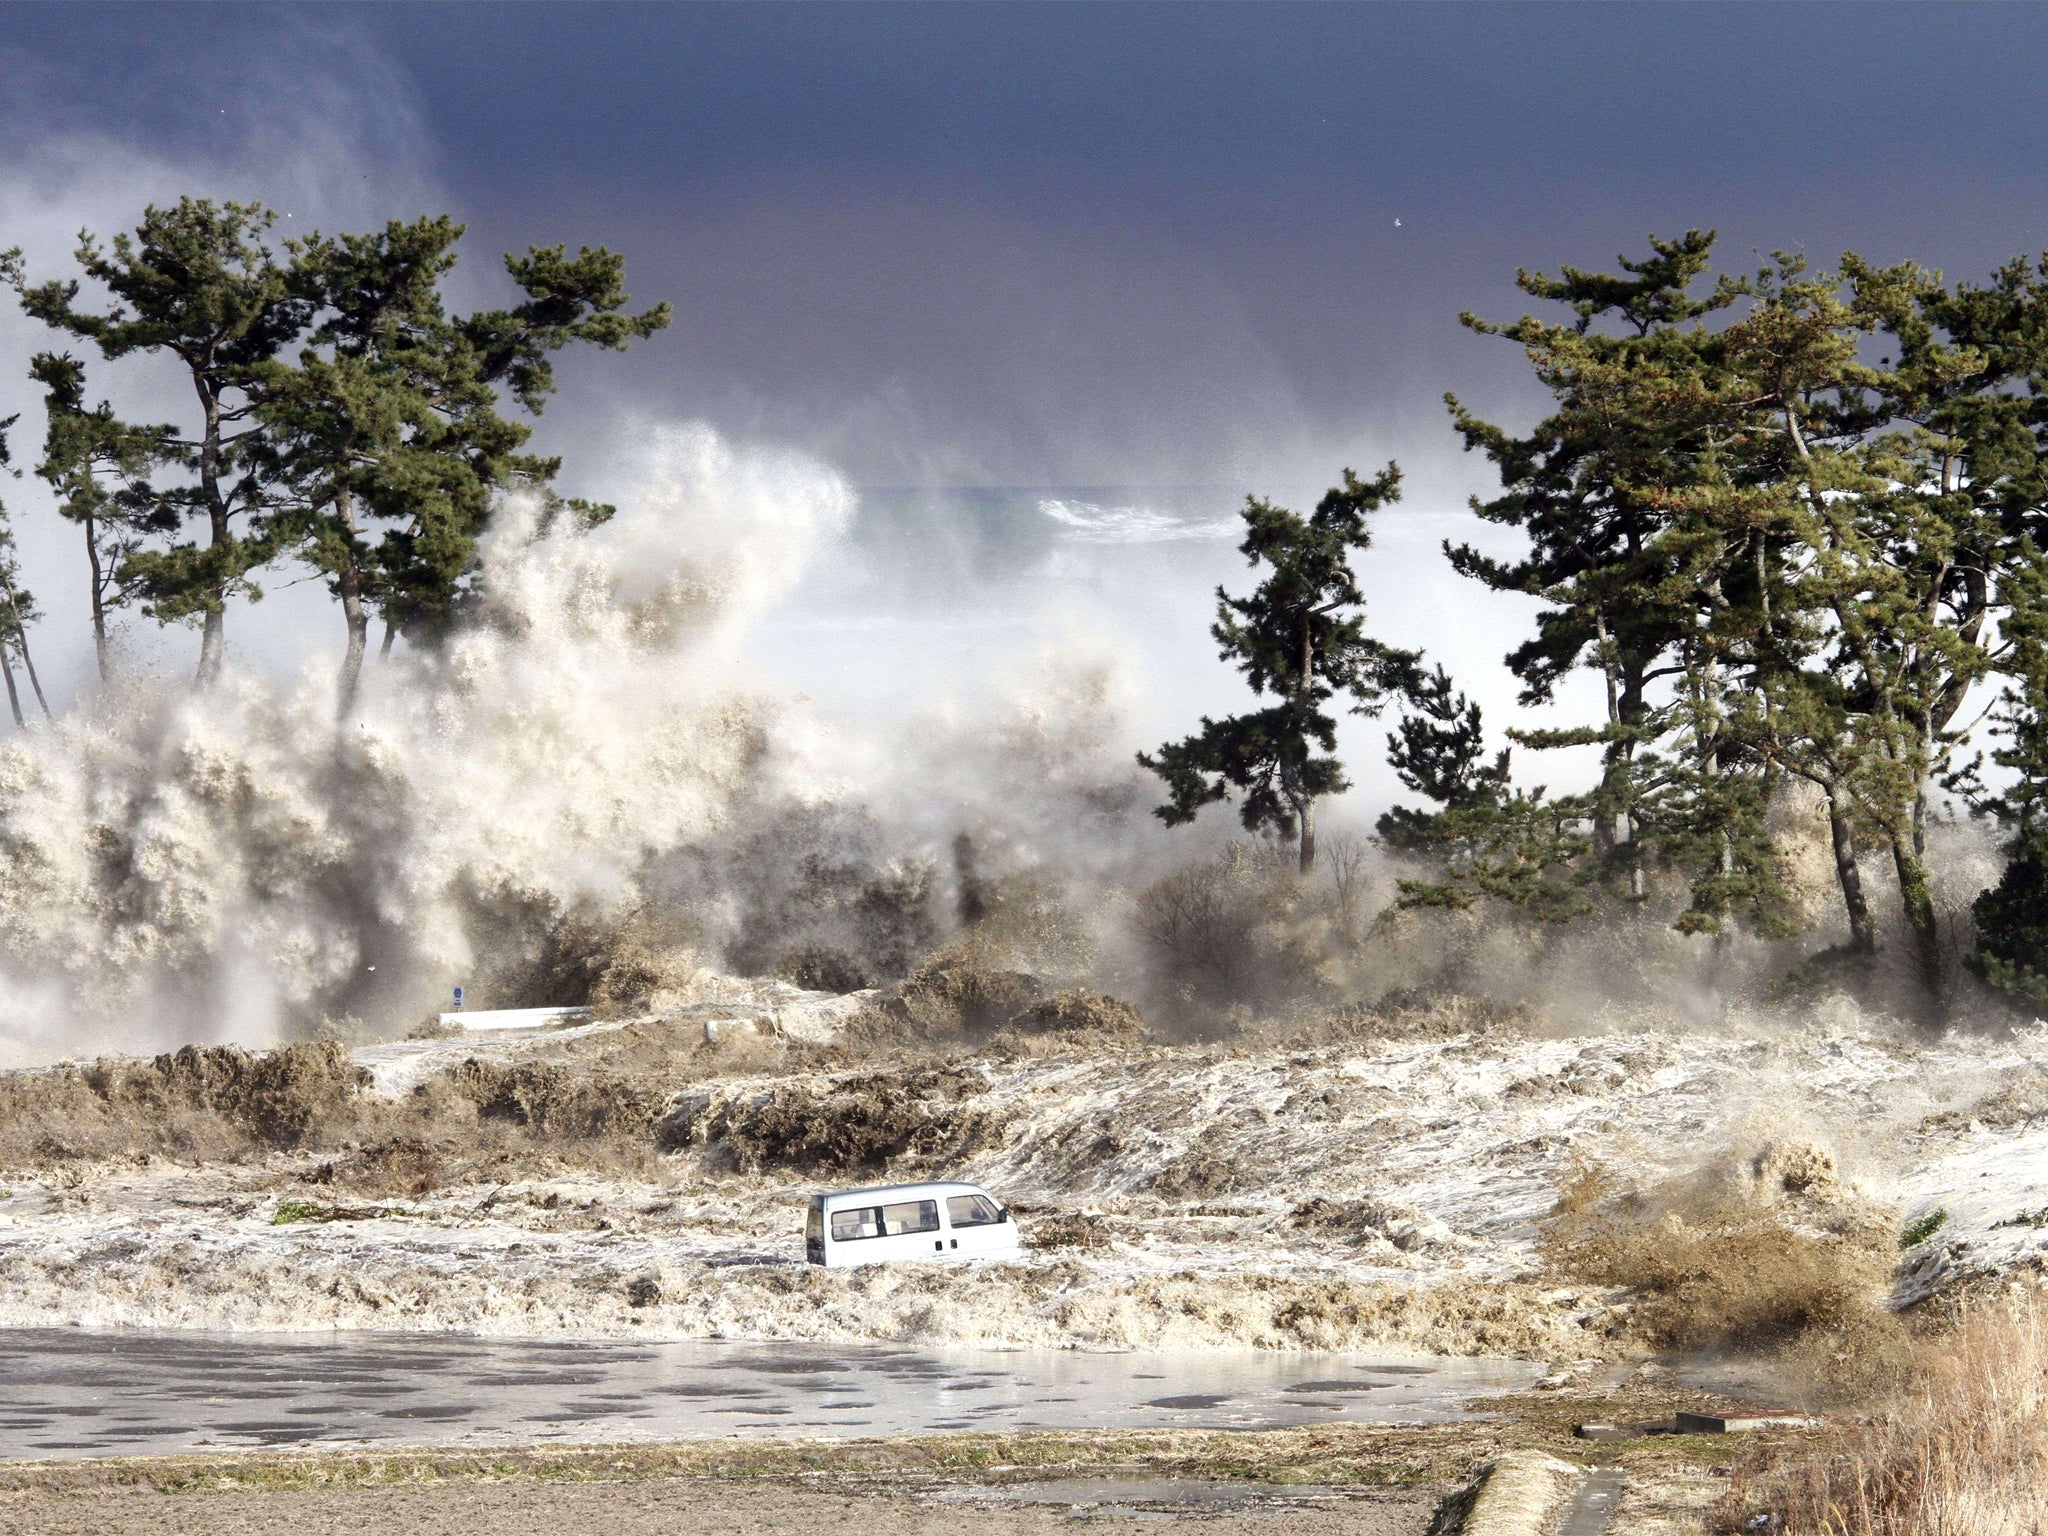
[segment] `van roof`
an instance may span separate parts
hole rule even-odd
[[[957,1193],[988,1194],[986,1190],[975,1184],[953,1181],[940,1181],[909,1184],[864,1187],[845,1190],[822,1192],[814,1197],[828,1208],[871,1200],[920,1198]]]

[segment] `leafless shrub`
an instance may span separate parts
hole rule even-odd
[[[1278,847],[1233,842],[1216,855],[1176,871],[1146,888],[1137,900],[1133,926],[1146,951],[1156,981],[1181,1009],[1197,1015],[1217,1015],[1230,1009],[1271,1004],[1313,995],[1326,989],[1328,963],[1340,938],[1328,907],[1328,891],[1298,878],[1290,854]]]
[[[976,920],[964,931],[964,939],[1000,967],[1065,978],[1087,973],[1095,958],[1095,942],[1088,926],[1074,909],[1061,882],[1042,871],[1027,871],[977,881],[975,891]]]
[[[1333,834],[1325,837],[1320,853],[1321,866],[1329,883],[1336,921],[1346,935],[1356,935],[1371,917],[1371,886],[1372,854],[1367,844],[1343,834]]]

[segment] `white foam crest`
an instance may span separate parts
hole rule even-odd
[[[1039,511],[1068,530],[1064,536],[1073,542],[1104,544],[1138,544],[1184,541],[1205,541],[1229,538],[1241,528],[1237,517],[1197,519],[1142,506],[1112,506],[1061,499],[1041,499]]]

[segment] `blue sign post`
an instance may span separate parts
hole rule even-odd
[[[456,985],[453,990],[454,1011],[463,1011],[463,986]]]

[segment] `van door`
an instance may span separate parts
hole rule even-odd
[[[877,1243],[877,1258],[897,1259],[937,1257],[945,1252],[937,1199],[924,1199],[894,1202],[879,1207],[882,1236]]]
[[[1015,1247],[1014,1228],[1003,1220],[1003,1213],[988,1196],[978,1193],[949,1195],[945,1203],[951,1238],[957,1241],[959,1254],[963,1256],[1009,1250]]]
[[[873,1206],[846,1206],[831,1210],[826,1222],[828,1238],[828,1267],[849,1267],[884,1258],[880,1208]]]

